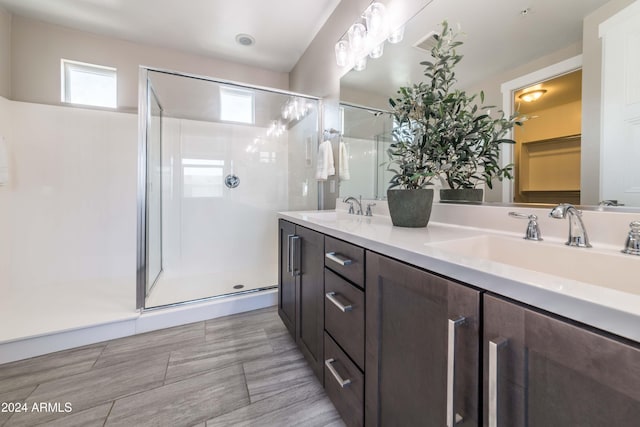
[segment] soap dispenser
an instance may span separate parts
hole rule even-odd
[[[624,254],[640,255],[640,221],[634,221],[630,223],[630,230],[628,236],[626,240],[625,247],[622,251]]]

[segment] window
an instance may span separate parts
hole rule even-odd
[[[61,59],[62,77],[62,83],[61,98],[62,102],[76,104],[113,108],[117,108],[117,85],[116,68],[102,66]]]
[[[220,87],[220,119],[226,121],[253,124],[254,122],[254,101],[253,92],[249,91],[224,87]]]

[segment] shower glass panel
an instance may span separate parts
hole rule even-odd
[[[392,173],[386,170],[388,158],[386,153],[392,141],[393,117],[389,112],[340,103],[343,140],[348,156],[349,180],[340,180],[340,197],[345,197],[351,195],[360,195],[364,198],[375,199],[384,199]]]
[[[160,214],[148,216],[147,223],[149,266],[161,272],[152,288],[153,274],[150,267],[145,284],[145,308],[155,307],[243,292],[256,292],[277,286],[278,246],[276,228],[278,211],[318,208],[318,197],[314,166],[319,134],[319,99],[311,97],[160,70],[143,68],[141,87],[153,87],[161,113],[159,145],[147,144],[147,212],[157,210]],[[152,242],[151,235],[158,233],[154,219],[160,219],[159,242]],[[157,180],[161,185],[158,199],[151,189]],[[152,171],[153,165],[160,165],[157,176]],[[153,111],[153,95],[148,110]],[[154,114],[148,114],[149,120],[154,122]]]
[[[162,109],[152,87],[149,86],[149,112],[147,128],[147,160],[146,165],[147,176],[146,203],[148,207],[146,214],[146,222],[147,226],[146,241],[147,252],[146,256],[147,276],[146,291],[148,294],[158,279],[162,270],[162,213],[161,209],[162,201],[162,181],[161,170],[162,166],[161,151],[161,137]]]

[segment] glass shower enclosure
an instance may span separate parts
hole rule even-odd
[[[313,175],[319,134],[320,99],[307,96],[170,71],[140,67],[139,142],[137,307],[153,308],[210,298],[269,289],[277,286],[278,246],[276,229],[277,211],[317,209],[318,204],[318,187]]]

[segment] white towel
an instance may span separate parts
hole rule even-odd
[[[9,185],[10,176],[9,165],[9,156],[7,144],[4,137],[0,136],[0,186],[5,186]]]
[[[333,154],[331,142],[327,140],[319,144],[318,153],[316,175],[316,180],[323,181],[327,180],[328,176],[334,175],[335,171]]]
[[[341,139],[339,146],[339,179],[345,181],[350,179],[349,160],[348,150],[345,143]]]

